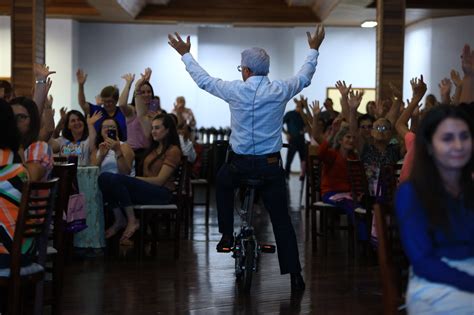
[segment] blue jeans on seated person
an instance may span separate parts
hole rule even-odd
[[[344,210],[348,218],[349,222],[352,222],[355,226],[358,239],[362,241],[367,241],[369,236],[367,229],[367,225],[365,221],[361,220],[356,220],[354,209],[362,206],[359,205],[351,199],[347,199],[345,198],[337,200],[333,200],[331,199],[334,195],[344,193],[342,192],[328,192],[322,196],[322,202],[330,204],[336,206],[341,209]],[[368,211],[370,210],[366,209]]]
[[[105,172],[100,175],[98,179],[99,185],[103,195],[104,204],[106,204],[110,209],[135,205],[142,205],[167,204],[171,202],[172,198],[172,192],[168,189],[164,187],[148,183],[139,179],[125,175]]]

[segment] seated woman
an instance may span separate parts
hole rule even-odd
[[[15,228],[16,220],[21,201],[23,185],[28,179],[28,174],[26,168],[22,165],[22,160],[18,153],[20,146],[20,135],[15,121],[15,117],[11,107],[7,104],[5,100],[0,99],[0,172],[2,176],[0,183],[0,268],[6,268],[10,266],[9,253],[12,245]]]
[[[321,192],[322,200],[327,203],[334,204],[347,210],[349,215],[353,216],[354,205],[350,197],[351,185],[349,181],[347,166],[347,158],[358,159],[354,149],[354,137],[350,132],[348,126],[342,126],[338,131],[333,139],[334,147],[333,149],[328,140],[324,138],[321,124],[318,124],[320,110],[318,104],[313,103],[313,138],[319,145],[318,152],[318,156],[322,163]]]
[[[29,177],[31,181],[38,181],[47,180],[48,177],[53,167],[52,151],[47,143],[43,141],[38,141],[40,130],[41,121],[37,106],[33,100],[23,97],[18,97],[10,100],[10,105],[14,113],[15,119],[21,138],[21,145],[19,151],[19,153],[29,173]]]
[[[79,166],[85,166],[90,164],[90,151],[89,132],[88,123],[91,123],[92,125],[102,117],[102,113],[98,112],[94,113],[88,122],[82,113],[76,110],[71,110],[66,114],[65,118],[58,123],[59,125],[63,124],[62,136],[56,139],[50,139],[50,144],[54,153],[60,153],[61,156],[77,158],[77,162]]]
[[[474,164],[472,138],[474,129],[466,115],[459,108],[446,105],[441,105],[430,109],[422,120],[417,131],[414,164],[408,181],[401,184],[396,197],[396,211],[402,244],[410,262],[411,267],[406,299],[409,314],[472,314],[474,303],[474,198],[474,182],[472,176]]]
[[[122,137],[121,131],[118,127],[118,124],[113,117],[108,117],[101,122],[100,127],[101,133],[95,137],[95,129],[93,124],[89,124],[89,129],[91,148],[91,164],[100,167],[100,173],[109,173],[135,176],[135,169],[133,164],[134,160],[134,153],[130,146],[126,143],[121,141]],[[105,235],[108,239],[120,229],[126,226],[126,221],[119,207],[113,209],[115,219],[115,224],[107,230]]]
[[[139,223],[134,214],[133,205],[138,204],[166,204],[171,201],[174,188],[173,175],[181,160],[181,151],[179,145],[179,139],[174,122],[170,116],[166,114],[161,114],[152,119],[152,143],[145,156],[143,167],[143,172],[144,176],[135,178],[121,174],[103,173],[99,176],[99,186],[103,194],[104,204],[109,208],[114,209],[119,207],[124,209],[127,217],[127,226],[121,238],[122,243],[127,242],[139,227]],[[116,232],[120,226],[120,222],[114,222],[112,229],[106,236],[110,237]]]

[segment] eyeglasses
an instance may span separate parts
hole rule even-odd
[[[370,130],[374,128],[373,127],[372,125],[361,125],[359,128],[366,130]]]
[[[383,125],[378,125],[380,126],[375,126],[377,127],[373,128],[379,132],[383,132],[390,131],[390,127]]]
[[[238,65],[237,68],[238,71],[241,72],[242,72],[243,69],[246,68],[250,71],[251,71],[250,68],[240,65]]]
[[[25,114],[19,113],[21,114],[16,114],[15,117],[16,120],[19,121],[23,121],[29,118],[30,116]]]

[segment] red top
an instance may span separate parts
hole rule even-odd
[[[351,187],[348,174],[347,163],[347,159],[340,154],[340,152],[329,147],[329,144],[325,139],[319,147],[318,157],[323,162],[321,182],[321,194],[323,195],[329,192],[351,192]],[[350,156],[352,157],[356,158],[356,156]]]

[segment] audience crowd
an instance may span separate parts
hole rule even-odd
[[[400,87],[391,86],[391,96],[379,102],[371,101],[365,105],[365,113],[359,113],[363,93],[342,81],[335,84],[341,95],[341,111],[334,111],[332,99],[326,99],[322,108],[316,100],[310,105],[304,96],[294,99],[297,109],[285,115],[286,132],[290,145],[290,155],[285,171],[289,174],[292,159],[297,150],[302,160],[306,157],[307,139],[313,145],[322,164],[321,193],[323,201],[337,206],[345,211],[350,219],[356,221],[354,212],[362,200],[353,200],[346,160],[359,158],[365,167],[370,195],[375,196],[381,167],[388,164],[401,164],[399,192],[396,199],[396,210],[403,246],[412,267],[407,294],[408,311],[414,314],[430,311],[448,311],[457,307],[472,310],[474,297],[474,196],[472,144],[474,105],[474,51],[467,45],[462,49],[461,64],[462,72],[453,71],[438,84],[440,102],[434,94],[425,95],[428,87],[422,75],[410,81],[412,93],[404,104]],[[37,181],[48,180],[53,167],[55,155],[64,157],[80,166],[96,166],[100,168],[98,183],[103,196],[104,209],[113,214],[114,221],[104,234],[108,238],[122,231],[121,242],[126,245],[141,224],[135,216],[132,204],[166,204],[171,200],[174,187],[173,174],[185,155],[189,164],[196,161],[196,120],[184,97],[178,95],[171,113],[165,113],[150,81],[152,71],[147,67],[133,86],[135,75],[130,73],[122,75],[125,84],[121,92],[116,86],[104,86],[93,103],[87,101],[84,90],[88,75],[81,69],[77,70],[78,100],[81,111],[61,108],[59,121],[54,124],[53,98],[48,95],[55,73],[42,65],[34,65],[36,84],[32,97],[16,96],[14,88],[6,81],[0,81],[0,168],[2,176],[0,188],[0,267],[6,267],[8,248],[13,236],[22,185],[26,180]],[[450,290],[443,300],[435,300],[442,290]],[[368,238],[360,232],[359,239]],[[430,82],[432,90],[436,85]]]

